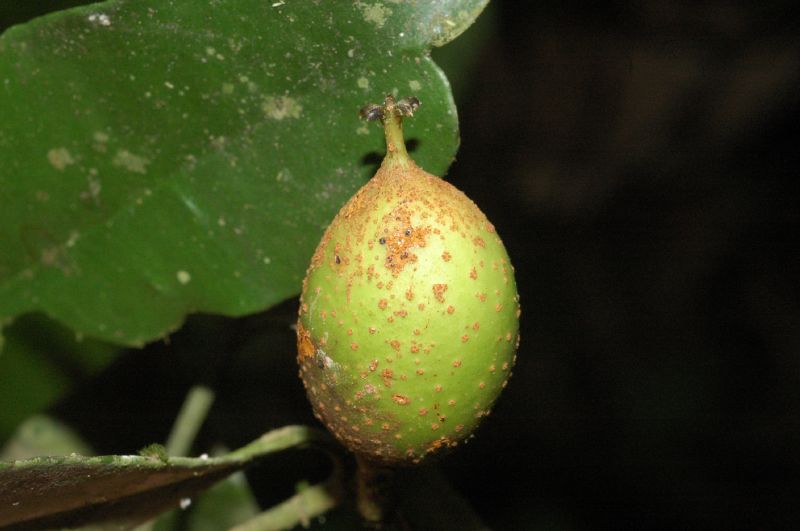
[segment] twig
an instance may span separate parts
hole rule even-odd
[[[167,456],[186,456],[190,451],[196,436],[199,431],[214,400],[214,394],[212,390],[204,386],[196,386],[191,388],[174,423],[166,444]]]
[[[231,531],[275,531],[293,528],[299,524],[308,527],[312,519],[323,514],[337,505],[341,500],[341,489],[337,479],[332,479],[326,482],[303,488],[294,496],[251,519],[231,529]]]

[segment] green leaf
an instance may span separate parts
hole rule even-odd
[[[16,427],[29,416],[46,408],[80,382],[95,374],[116,356],[120,348],[96,340],[76,338],[75,333],[40,314],[29,314],[14,321],[5,331],[5,343],[0,352],[0,443],[8,438]]]
[[[407,125],[407,138],[418,141],[413,156],[422,167],[441,176],[452,160],[458,145],[457,117],[447,80],[429,56],[430,46],[444,44],[464,30],[481,11],[487,0],[454,0],[435,2],[301,2],[246,0],[191,1],[115,0],[51,14],[8,30],[0,38],[0,205],[0,319],[39,310],[81,333],[126,345],[139,345],[173,331],[190,311],[240,315],[261,310],[297,293],[306,264],[325,226],[341,205],[376,169],[368,155],[384,151],[381,131],[356,120],[357,109],[389,92],[418,95],[424,106]]]
[[[327,435],[308,427],[290,426],[266,434],[254,442],[223,457],[207,458],[188,458],[174,457],[166,459],[141,456],[118,456],[86,457],[75,455],[63,457],[45,457],[0,464],[0,528],[7,526],[41,528],[84,525],[95,522],[111,522],[130,525],[140,522],[184,501],[183,506],[195,495],[261,457],[290,448],[313,443],[325,445],[331,444]]]

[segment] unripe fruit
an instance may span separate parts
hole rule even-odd
[[[411,115],[419,103],[413,98],[396,102],[388,96],[384,106],[367,106],[362,112],[365,118],[384,120],[388,152],[377,174],[344,205],[326,231],[312,259],[303,286],[297,329],[299,370],[315,413],[339,440],[358,455],[373,462],[389,464],[416,463],[442,449],[452,448],[469,436],[490,409],[509,377],[518,344],[519,305],[512,266],[494,227],[472,201],[449,183],[420,169],[407,155],[402,137],[402,117]]]

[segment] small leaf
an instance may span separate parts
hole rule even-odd
[[[442,175],[452,160],[458,144],[456,112],[447,80],[429,56],[430,48],[454,38],[473,21],[487,0],[446,0],[435,2],[265,2],[261,0],[178,1],[114,0],[55,13],[12,28],[0,36],[0,205],[0,319],[39,310],[81,333],[126,345],[139,345],[177,329],[188,312],[240,315],[262,310],[297,293],[306,265],[323,229],[341,205],[375,171],[368,155],[383,152],[382,134],[357,120],[357,110],[388,92],[417,95],[425,107],[407,126],[408,138],[417,139],[414,157],[428,171]]]
[[[209,458],[170,458],[166,460],[141,456],[118,456],[86,457],[75,455],[63,457],[46,457],[0,464],[0,528],[13,525],[15,529],[74,526],[97,522],[133,525],[191,498],[227,476],[261,457],[290,448],[313,443],[325,445],[331,444],[327,435],[311,428],[299,426],[289,426],[268,433],[252,443],[223,457]]]

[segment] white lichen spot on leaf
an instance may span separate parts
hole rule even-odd
[[[184,270],[181,270],[176,273],[177,280],[184,285],[188,284],[191,280],[191,276],[190,273]]]
[[[127,150],[123,149],[122,150],[118,150],[112,162],[116,166],[122,167],[130,172],[144,174],[148,171],[146,167],[150,162],[150,160],[142,156],[137,155]]]
[[[359,10],[361,11],[364,21],[374,24],[377,28],[382,28],[385,24],[388,18],[392,13],[391,9],[378,2],[371,4],[359,1],[355,3]]]
[[[88,16],[88,21],[95,24],[106,27],[111,26],[111,22],[110,18],[107,14],[99,13],[93,13]]]
[[[264,98],[261,108],[267,117],[277,120],[282,120],[286,118],[299,118],[302,112],[302,105],[295,99],[288,96],[268,96]]]
[[[63,147],[50,149],[47,154],[47,158],[50,164],[57,170],[62,171],[68,166],[76,162],[68,150]]]
[[[360,126],[355,130],[356,134],[361,135],[368,135],[370,132],[369,125],[368,127],[368,122],[364,121],[363,121]]]
[[[416,92],[420,90],[421,88],[421,84],[419,81],[415,80],[410,80],[408,84],[410,89],[412,92]]]
[[[109,135],[102,131],[96,131],[93,135],[93,142],[92,146],[94,150],[101,153],[105,153],[107,149],[107,145],[109,140]]]
[[[366,90],[369,88],[369,80],[365,77],[361,77],[357,80],[357,84],[359,88]]]

